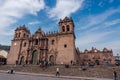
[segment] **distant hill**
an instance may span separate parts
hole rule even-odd
[[[5,45],[1,45],[0,43],[0,48],[1,50],[5,50],[9,51],[10,50],[10,46]]]

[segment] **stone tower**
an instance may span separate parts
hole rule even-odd
[[[10,52],[8,56],[8,64],[16,64],[14,63],[18,62],[19,59],[20,61],[20,57],[22,61],[26,61],[25,60],[27,56],[27,49],[29,44],[30,32],[25,26],[26,25],[24,25],[19,27],[15,30],[15,34],[11,44]]]
[[[70,18],[66,17],[62,20],[60,19],[59,25],[60,29],[60,33],[64,34],[69,33],[73,33],[74,35],[74,24],[72,18],[68,19]]]
[[[60,63],[60,62],[64,64],[64,63],[67,64],[71,62],[69,61],[76,61],[75,54],[75,39],[74,28],[74,24],[72,18],[65,17],[62,21],[61,19],[59,23],[60,32],[58,38],[58,53],[57,57],[58,55],[56,62]]]

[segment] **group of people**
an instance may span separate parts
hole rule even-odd
[[[15,72],[13,68],[13,66],[11,69],[6,72],[12,74]]]
[[[54,63],[52,62],[44,61],[40,61],[39,64],[40,66],[43,70],[47,68],[52,65],[54,65]]]

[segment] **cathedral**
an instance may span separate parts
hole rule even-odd
[[[103,51],[101,51],[95,48],[92,48],[92,50],[87,50],[87,49],[83,52],[79,51],[79,49],[75,47],[75,40],[76,38],[74,32],[74,27],[75,29],[74,23],[72,19],[72,18],[65,17],[62,21],[60,18],[59,24],[59,31],[50,32],[46,33],[40,28],[32,35],[25,25],[19,27],[15,29],[14,37],[12,41],[10,51],[8,55],[7,62],[7,64],[17,64],[15,63],[23,64],[21,63],[30,64],[38,64],[42,61],[47,61],[56,64],[71,64],[71,62],[77,62],[81,63],[83,62],[87,63],[92,62],[98,64],[102,64],[108,62],[113,64],[115,59],[114,59],[112,50],[108,50],[107,48],[104,48]]]
[[[75,28],[72,18],[65,17],[62,21],[61,18],[58,24],[59,24],[59,30],[58,32],[54,31],[55,32],[50,32],[46,33],[40,28],[32,35],[25,25],[19,27],[15,30],[14,37],[12,41],[10,50],[7,61],[7,64],[15,64],[16,62],[22,64],[20,63],[33,64],[39,64],[40,61],[49,61],[56,64],[70,64],[70,61],[76,61],[77,57],[76,59],[75,41],[74,26]]]

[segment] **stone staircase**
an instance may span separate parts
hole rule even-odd
[[[109,66],[109,67],[101,65],[97,66],[95,66],[92,68],[88,68],[84,71],[82,70],[80,66],[71,66],[68,68],[64,68],[66,67],[62,65],[61,67],[61,65],[51,66],[45,69],[42,68],[38,65],[24,65],[26,66],[16,65],[18,66],[14,66],[15,71],[18,72],[27,72],[34,73],[47,74],[51,74],[55,75],[56,72],[56,68],[59,67],[60,69],[60,74],[64,76],[72,76],[87,77],[91,77],[104,78],[108,78],[112,79],[113,77],[113,67],[117,72],[119,76],[120,74],[120,66],[115,66],[117,67],[113,66]],[[0,70],[6,70],[11,69],[12,66],[13,68],[13,65],[1,65],[0,68]],[[119,77],[120,79],[120,76]]]

